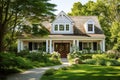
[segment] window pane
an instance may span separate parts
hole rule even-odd
[[[87,49],[88,47],[87,43],[85,41],[83,44],[83,49]]]
[[[69,24],[67,24],[66,27],[66,31],[69,31]]]
[[[37,50],[38,48],[38,44],[36,43],[34,43],[34,50]]]
[[[93,24],[88,24],[88,31],[93,31]]]
[[[58,31],[58,25],[55,25],[54,30],[57,31]]]
[[[97,50],[97,42],[93,42],[93,50]]]
[[[59,27],[60,32],[61,31],[64,31],[64,25],[61,24]]]

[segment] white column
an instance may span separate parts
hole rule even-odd
[[[21,41],[21,50],[25,49],[23,47],[23,41]]]
[[[75,46],[75,40],[73,40],[73,46]]]
[[[48,40],[46,40],[46,52],[48,52]]]
[[[103,47],[102,49],[103,45],[102,47],[102,41],[100,41],[100,50],[103,51]]]
[[[50,40],[49,51],[51,54],[52,52],[52,40]]]
[[[77,49],[79,52],[79,40],[77,40]]]
[[[76,44],[75,46],[76,40],[73,40],[73,47],[72,51],[76,51]]]
[[[102,49],[105,53],[105,40],[106,39],[102,40],[103,49]]]
[[[19,53],[21,49],[21,43],[19,39],[18,40],[18,45],[17,43],[18,51]]]

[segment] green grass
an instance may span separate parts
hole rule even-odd
[[[39,80],[120,80],[120,66],[98,66],[85,64],[81,64],[79,65],[75,65],[70,67],[66,70],[62,70],[60,69],[54,72],[54,74],[48,75],[41,76],[43,77]]]

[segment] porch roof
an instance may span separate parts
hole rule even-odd
[[[105,35],[103,34],[86,34],[80,35],[68,34],[64,35],[66,34],[61,35],[63,34],[59,35],[61,34],[53,34],[46,36],[42,37],[40,36],[26,35],[19,37],[19,39],[58,39],[63,40],[61,39],[65,40],[63,39],[70,39],[68,40],[72,39],[70,40],[75,39],[82,39],[83,40],[88,39],[93,40],[91,39],[95,40],[94,39],[102,40],[100,39],[105,39]]]

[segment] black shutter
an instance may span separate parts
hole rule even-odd
[[[79,42],[79,50],[82,50],[82,42]]]
[[[32,51],[32,42],[29,42],[29,46],[28,44],[29,47],[29,50]]]
[[[93,50],[97,50],[97,42],[93,42]]]

